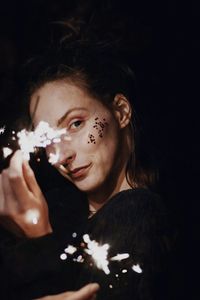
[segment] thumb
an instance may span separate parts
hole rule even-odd
[[[89,284],[85,286],[76,292],[71,295],[70,296],[70,297],[66,299],[68,300],[89,300],[92,296],[96,294],[100,287],[99,286],[97,283],[91,283],[93,284]]]
[[[23,162],[22,166],[24,178],[27,186],[29,190],[30,191],[35,195],[37,195],[41,193],[39,186],[35,177],[35,175],[29,164],[27,160],[23,160]]]

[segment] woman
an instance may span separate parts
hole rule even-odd
[[[55,52],[51,50],[42,58],[32,62],[29,82],[26,95],[32,125],[36,127],[43,120],[54,128],[66,128],[67,139],[64,135],[58,143],[52,143],[46,147],[47,158],[58,154],[58,159],[53,165],[77,190],[67,185],[66,189],[53,191],[44,196],[27,161],[24,160],[19,150],[14,154],[8,168],[2,172],[0,192],[1,198],[1,222],[6,230],[10,232],[9,241],[2,243],[1,257],[3,268],[2,280],[4,280],[8,299],[13,297],[11,290],[21,299],[30,299],[76,289],[92,281],[98,282],[101,288],[97,299],[168,299],[167,278],[171,230],[167,218],[167,214],[163,205],[158,196],[149,191],[152,179],[151,173],[140,164],[136,152],[137,148],[134,133],[134,112],[131,102],[134,98],[134,76],[130,68],[108,49],[78,41]],[[87,242],[82,238],[86,232],[91,239],[110,246],[109,253],[110,262],[106,269],[98,269],[87,252]],[[69,259],[63,261],[58,258],[67,244],[73,244],[79,249],[84,260],[82,264]],[[110,259],[120,253],[127,254],[127,259],[117,262]],[[27,221],[27,214],[31,211],[37,212],[36,221]]]

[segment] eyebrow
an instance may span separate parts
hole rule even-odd
[[[74,111],[78,110],[82,110],[87,111],[87,109],[82,107],[75,107],[77,108],[73,108],[69,110],[60,118],[59,119],[57,122],[57,126],[61,125],[62,122],[66,119],[68,115]]]

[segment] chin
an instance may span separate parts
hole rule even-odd
[[[88,174],[86,177],[78,178],[75,180],[71,178],[71,177],[66,174],[62,173],[62,171],[59,171],[59,173],[73,184],[77,187],[76,188],[83,192],[88,193],[94,192],[94,191],[99,189],[102,184],[104,183],[103,180],[99,180],[101,179],[97,177],[99,176],[95,176],[92,174]],[[97,175],[96,173],[95,175]]]
[[[101,186],[101,184],[95,180],[93,179],[95,178],[90,179],[92,178],[86,178],[81,181],[77,182],[72,182],[80,191],[88,193],[94,192],[96,190]]]

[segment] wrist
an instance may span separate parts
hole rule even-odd
[[[36,224],[39,226],[36,226],[30,230],[29,230],[25,233],[26,237],[31,238],[35,238],[44,236],[49,234],[53,232],[53,230],[49,222],[48,224],[40,226],[38,225],[40,224]]]

